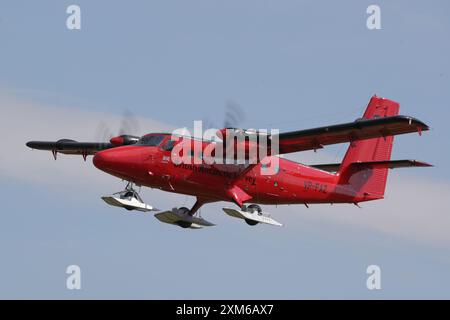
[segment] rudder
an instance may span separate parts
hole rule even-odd
[[[384,196],[388,173],[388,168],[373,168],[369,166],[351,166],[352,163],[359,162],[382,161],[390,160],[392,151],[394,136],[387,136],[385,137],[363,140],[351,142],[342,162],[338,172],[339,176],[339,183],[349,185],[355,190],[358,198],[362,198],[366,200],[378,199]],[[373,96],[368,105],[362,119],[371,119],[381,117],[397,116],[399,112],[399,103],[388,99]]]

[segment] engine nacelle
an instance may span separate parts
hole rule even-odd
[[[246,160],[259,160],[267,155],[270,150],[270,139],[268,139],[269,135],[267,133],[259,132],[255,130],[232,128],[225,128],[217,131],[217,135],[223,140],[223,153],[225,158],[233,158],[236,160],[240,149],[241,155],[242,153]],[[260,150],[260,144],[261,139],[267,139],[265,146],[266,151],[264,155],[258,154],[264,150]],[[256,157],[258,159],[252,159]]]
[[[114,145],[115,146],[119,146],[130,145],[134,144],[138,142],[140,138],[136,136],[128,135],[119,135],[121,136],[117,136],[110,139],[110,143]]]

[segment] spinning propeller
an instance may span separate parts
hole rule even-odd
[[[103,141],[108,141],[115,146],[128,145],[136,143],[140,138],[139,134],[140,130],[139,121],[129,110],[125,110],[122,117],[119,129],[117,135],[113,134],[111,129],[106,123],[102,121],[98,126],[96,132],[96,140]]]

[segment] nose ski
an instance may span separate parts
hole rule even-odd
[[[115,193],[110,196],[103,196],[102,199],[108,204],[112,206],[121,207],[126,209],[130,211],[134,210],[143,212],[156,211],[161,211],[148,204],[144,203],[138,192],[133,188],[133,183],[128,183],[125,190]]]

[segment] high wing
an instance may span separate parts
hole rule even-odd
[[[82,155],[85,160],[88,155],[93,155],[98,152],[104,150],[120,146],[134,144],[139,140],[139,137],[131,135],[120,135],[110,139],[110,142],[80,142],[68,139],[61,139],[57,141],[30,141],[25,144],[32,149],[51,151],[56,159],[57,153],[72,155]]]
[[[49,141],[31,141],[26,143],[27,146],[33,149],[42,150],[52,151],[55,158],[57,153],[67,154],[74,155],[82,155],[84,158],[88,155],[93,155],[99,151],[115,147],[112,143],[108,142],[79,142],[72,140],[66,139],[62,139],[55,142]]]
[[[415,132],[419,132],[420,135],[422,131],[430,130],[426,124],[415,118],[407,116],[399,115],[395,116],[371,119],[359,119],[353,122],[322,127],[279,134],[277,137],[271,136],[272,142],[275,138],[279,138],[279,147],[278,154],[283,154],[301,151],[320,149],[327,145],[349,142],[386,136],[397,135]],[[276,150],[272,150],[272,154],[277,154]]]

